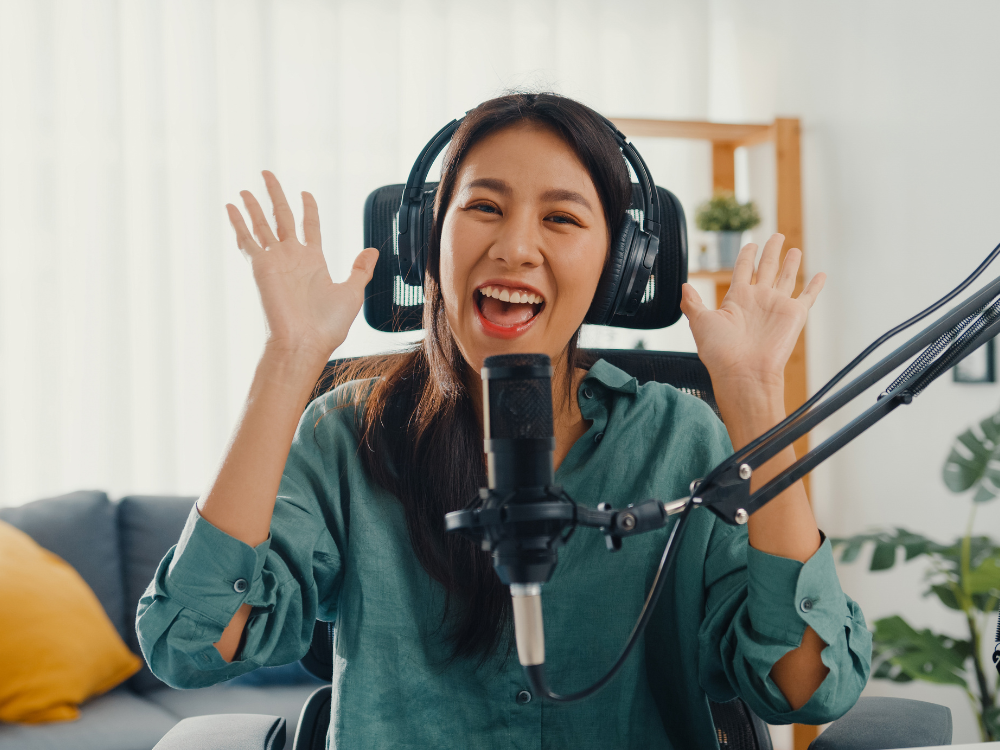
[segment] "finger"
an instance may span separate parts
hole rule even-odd
[[[778,272],[781,248],[785,239],[783,235],[775,233],[765,243],[757,269],[756,284],[768,287],[773,286]]]
[[[262,174],[273,206],[273,214],[276,220],[277,236],[280,241],[295,237],[295,223],[293,214],[278,180],[271,172],[264,170]]]
[[[690,321],[709,309],[704,304],[697,290],[690,283],[684,283],[682,287],[681,303],[680,306],[682,311],[688,319]]]
[[[825,284],[826,278],[826,273],[820,272],[813,277],[800,294],[797,299],[805,303],[808,310],[812,307]]]
[[[238,208],[232,204],[226,204],[226,208],[228,216],[235,232],[238,247],[249,260],[255,254],[262,251],[261,247],[254,241]]]
[[[754,271],[754,262],[758,246],[754,243],[749,243],[740,250],[736,262],[735,261],[731,285],[739,283],[751,283]]]
[[[356,292],[359,296],[363,298],[364,288],[371,280],[379,254],[378,250],[372,246],[362,251],[355,260],[348,278],[345,283],[349,287]]]
[[[791,248],[788,251],[782,264],[781,271],[774,288],[781,293],[789,296],[793,293],[796,281],[802,254],[798,248]]]
[[[303,191],[302,194],[304,212],[303,217],[303,232],[306,245],[315,246],[320,246],[321,242],[320,225],[318,211],[318,207],[314,197],[308,192]]]
[[[254,196],[248,191],[241,191],[241,196],[250,216],[254,234],[261,247],[267,248],[277,244],[277,240],[274,236],[261,208]]]

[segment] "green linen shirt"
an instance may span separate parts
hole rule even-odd
[[[264,666],[290,663],[307,653],[316,619],[335,623],[332,715],[329,748],[631,748],[718,749],[708,702],[741,698],[767,723],[823,723],[839,717],[855,703],[869,675],[871,638],[859,607],[841,591],[828,541],[805,563],[766,554],[749,547],[746,528],[726,525],[707,509],[694,510],[676,553],[678,557],[649,626],[619,675],[594,698],[568,705],[517,696],[528,687],[515,654],[498,655],[481,666],[474,660],[452,660],[442,623],[444,592],[414,558],[400,502],[371,481],[358,458],[354,408],[345,407],[352,383],[312,401],[299,423],[283,473],[268,540],[253,548],[210,525],[193,509],[178,544],[167,553],[139,604],[137,627],[141,648],[154,674],[172,686],[197,689]],[[592,367],[577,391],[580,407],[591,427],[571,448],[555,477],[576,502],[592,507],[603,501],[619,507],[653,497],[668,501],[685,496],[690,480],[703,475],[732,451],[725,428],[705,403],[662,383],[643,384],[603,360]],[[543,587],[547,673],[555,692],[571,693],[592,683],[612,665],[636,621],[671,526],[626,540],[621,551],[609,553],[599,532],[580,528],[564,548],[551,581]],[[807,704],[793,711],[769,675],[774,662],[800,644],[807,623],[828,644],[821,656],[830,672]],[[253,606],[239,660],[227,664],[212,645],[243,602]]]

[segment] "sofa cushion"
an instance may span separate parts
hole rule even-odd
[[[300,712],[307,699],[318,687],[314,684],[295,686],[273,686],[265,688],[234,686],[226,682],[209,687],[190,690],[177,690],[166,687],[146,693],[143,697],[155,703],[179,719],[213,714],[232,713],[252,713],[282,716],[286,719],[288,739],[294,736]]]
[[[118,519],[124,580],[124,596],[127,623],[126,642],[133,651],[141,654],[135,628],[135,616],[139,600],[152,579],[159,564],[169,549],[177,543],[192,506],[197,498],[173,496],[126,496],[118,504]],[[129,686],[140,693],[165,686],[145,666],[129,680]]]
[[[122,687],[82,705],[79,720],[64,723],[39,725],[0,724],[0,750],[117,750],[150,750],[178,721],[177,717],[155,704]]]
[[[38,500],[21,506],[0,508],[0,519],[28,534],[40,545],[59,556],[75,569],[94,592],[117,631],[125,638],[129,630],[134,634],[134,603],[126,624],[125,607],[122,586],[122,572],[118,542],[116,505],[112,504],[104,492],[94,491],[80,491],[56,497]],[[139,650],[127,641],[136,654]]]
[[[42,547],[24,532],[0,520],[0,627],[0,720],[9,722],[40,723],[72,720],[79,716],[78,706],[89,698],[107,692],[138,671],[143,661],[128,650],[93,592],[75,569],[58,556]]]

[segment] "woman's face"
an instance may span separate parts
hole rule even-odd
[[[440,264],[441,291],[449,324],[465,360],[478,372],[487,356],[507,353],[545,353],[556,363],[588,311],[602,270],[609,243],[604,212],[591,177],[571,147],[555,131],[533,124],[521,124],[493,133],[474,145],[463,158],[442,228]]]

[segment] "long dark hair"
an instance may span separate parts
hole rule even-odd
[[[359,410],[359,455],[372,480],[399,499],[417,561],[446,590],[445,621],[455,657],[478,657],[481,663],[498,651],[511,652],[511,604],[509,594],[494,572],[489,555],[465,539],[444,534],[444,514],[467,505],[487,479],[480,424],[468,389],[469,365],[461,355],[448,323],[440,288],[439,265],[442,224],[454,190],[462,159],[473,145],[491,133],[516,124],[531,123],[554,129],[574,150],[591,176],[602,205],[611,238],[631,203],[631,183],[626,163],[606,124],[596,112],[573,100],[557,95],[516,93],[486,101],[467,114],[445,153],[440,182],[437,189],[424,290],[423,325],[427,333],[421,344],[410,351],[360,360],[340,373],[335,382],[374,377],[371,387],[364,389],[364,408]],[[564,360],[566,387],[562,395],[569,398],[577,353],[578,330],[569,342]]]

